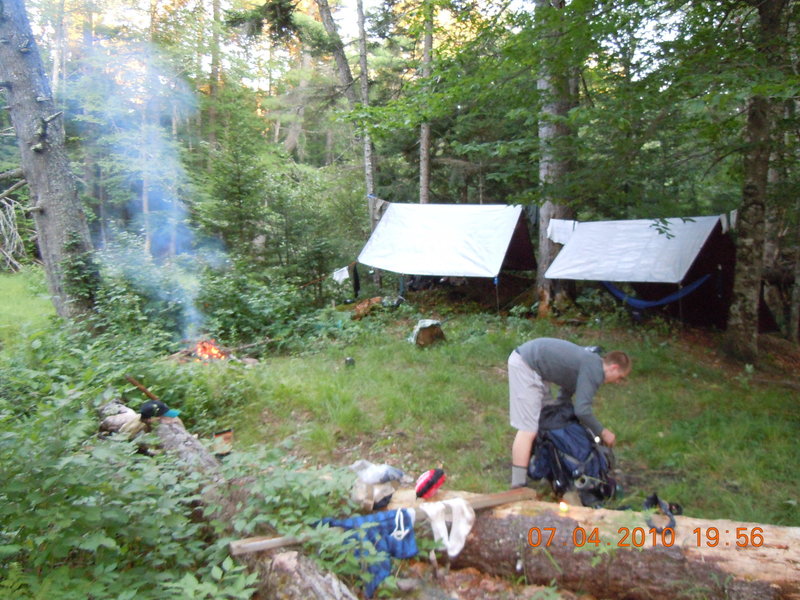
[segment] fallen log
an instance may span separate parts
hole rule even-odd
[[[274,600],[316,599],[323,600],[358,600],[357,596],[334,575],[329,572],[323,572],[308,558],[296,551],[286,551],[260,561],[250,561],[251,565],[260,566],[259,570],[268,572],[270,576],[265,586],[260,587],[259,597]]]
[[[555,584],[560,588],[588,593],[596,597],[632,600],[698,597],[711,599],[766,600],[800,600],[800,528],[677,516],[673,534],[668,529],[659,534],[647,522],[648,513],[585,508],[570,506],[564,512],[554,503],[526,501],[495,510],[477,519],[464,548],[453,564],[454,568],[472,567],[489,574],[525,579],[530,584]]]

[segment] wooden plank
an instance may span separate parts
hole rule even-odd
[[[290,536],[262,537],[245,538],[230,542],[229,547],[230,554],[234,556],[279,548],[302,543],[308,540],[310,536]],[[536,493],[530,488],[524,487],[491,494],[474,495],[466,500],[474,510],[478,510],[526,500],[533,500],[537,498]],[[417,510],[416,523],[426,522],[428,516]]]

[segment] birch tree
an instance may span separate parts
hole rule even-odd
[[[430,154],[431,140],[431,122],[426,118],[420,125],[419,149],[419,203],[424,204],[429,203],[430,185],[430,168],[431,158]],[[433,7],[432,0],[425,0],[423,8],[424,17],[423,22],[423,50],[421,75],[426,82],[431,78],[432,64],[433,26]]]

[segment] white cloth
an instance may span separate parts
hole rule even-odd
[[[334,271],[332,275],[333,279],[339,284],[341,284],[349,278],[349,268],[350,267],[346,266],[341,268]]]
[[[447,551],[449,557],[453,559],[460,553],[464,546],[467,537],[472,528],[475,518],[475,511],[464,498],[455,498],[438,502],[429,502],[423,503],[418,507],[429,517],[435,541],[440,542]],[[451,525],[448,532],[445,514],[448,507],[453,515]]]
[[[578,222],[573,220],[555,219],[550,219],[547,228],[547,237],[553,242],[561,244],[566,244],[569,240],[578,224]]]

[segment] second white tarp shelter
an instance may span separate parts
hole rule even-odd
[[[524,246],[522,266],[511,267],[517,269],[534,268],[533,252],[524,222],[520,223],[522,206],[495,205],[403,204],[391,203],[358,257],[358,262],[380,269],[408,275],[420,275],[470,277],[496,277],[503,266],[513,240]]]
[[[564,245],[544,276],[550,279],[562,279],[618,282],[681,283],[709,237],[720,221],[719,215],[687,218],[672,218],[664,220],[629,220],[586,222],[562,221],[553,225],[550,237]]]

